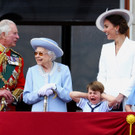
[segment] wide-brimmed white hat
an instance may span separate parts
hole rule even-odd
[[[37,47],[42,47],[46,49],[54,52],[56,56],[57,57],[61,57],[63,55],[63,51],[62,50],[54,40],[47,38],[33,38],[33,40],[32,38],[30,42],[33,49],[36,50]]]
[[[97,19],[96,21],[96,25],[99,30],[103,31],[104,27],[104,20],[107,16],[114,15],[121,15],[126,21],[129,27],[132,23],[133,21],[133,16],[131,12],[125,9],[111,9],[113,10],[108,10],[100,15]]]

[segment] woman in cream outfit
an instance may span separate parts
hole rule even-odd
[[[99,64],[99,72],[97,78],[97,80],[103,83],[105,87],[105,93],[109,94],[116,97],[116,105],[113,110],[120,111],[124,110],[125,104],[125,102],[127,98],[131,92],[135,87],[135,42],[131,40],[126,36],[127,32],[127,31],[133,20],[133,16],[132,15],[128,10],[122,9],[113,9],[108,11],[107,11],[102,14],[97,18],[96,23],[97,28],[102,31],[106,34],[108,40],[114,40],[113,42],[105,44],[102,47],[100,59]]]

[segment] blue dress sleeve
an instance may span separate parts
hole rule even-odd
[[[62,74],[62,76],[61,80],[62,78],[61,83],[62,83],[61,86],[57,84],[56,83],[57,88],[56,91],[58,95],[59,98],[65,102],[68,102],[72,100],[70,96],[69,95],[69,94],[72,90],[72,83],[71,74],[69,69],[68,66],[65,66]]]
[[[33,85],[33,75],[31,71],[31,68],[29,68],[26,76],[26,80],[23,94],[23,101],[27,104],[33,104],[43,99],[43,97],[39,97],[38,95],[38,91],[36,90],[34,90]]]
[[[127,101],[126,104],[131,105],[135,105],[135,90],[134,88],[129,96]]]

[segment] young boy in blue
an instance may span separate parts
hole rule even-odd
[[[128,100],[127,100],[125,108],[126,112],[133,112],[132,104],[133,105],[135,106],[135,89],[133,90],[132,91],[129,97],[128,96]]]
[[[115,98],[113,96],[107,95],[104,93],[102,92],[104,92],[104,88],[103,84],[97,81],[96,81],[89,83],[87,86],[88,93],[81,92],[77,91],[74,91],[70,92],[70,97],[76,102],[78,107],[80,107],[83,111],[84,112],[107,112],[111,111],[111,110],[113,106],[113,101],[115,101]],[[104,100],[105,99],[107,100]]]

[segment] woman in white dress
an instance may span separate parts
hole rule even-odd
[[[97,80],[103,83],[105,88],[105,93],[109,94],[116,97],[116,104],[115,109],[117,109],[117,111],[121,111],[124,109],[125,103],[126,100],[129,95],[134,87],[135,87],[135,42],[131,40],[127,37],[127,31],[133,20],[133,18],[132,14],[128,10],[122,9],[113,9],[103,13],[97,18],[96,23],[97,28],[102,31],[106,34],[108,40],[114,40],[113,42],[105,44],[102,47],[100,59],[99,64],[99,74],[98,72]]]

